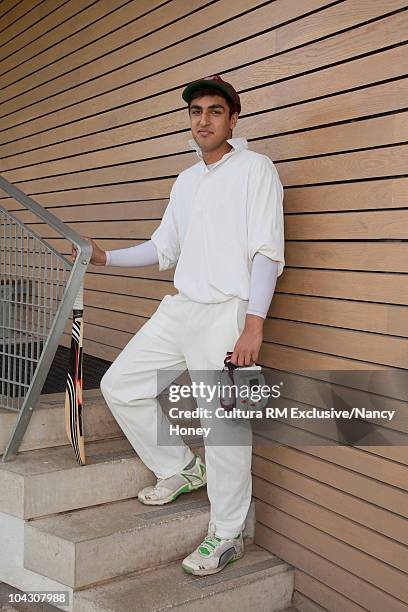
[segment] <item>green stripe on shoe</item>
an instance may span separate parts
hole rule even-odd
[[[186,484],[178,491],[174,494],[171,501],[174,501],[180,494],[190,492],[190,485],[188,484]]]

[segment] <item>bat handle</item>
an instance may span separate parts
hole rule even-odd
[[[83,310],[83,302],[84,284],[84,280],[82,280],[81,283],[80,287],[77,294],[73,307],[74,310]]]

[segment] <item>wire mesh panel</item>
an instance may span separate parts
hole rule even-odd
[[[0,205],[0,408],[16,412],[16,419],[6,448],[2,455],[3,462],[15,457],[36,405],[56,352],[60,339],[75,304],[80,296],[82,300],[84,276],[92,254],[91,244],[58,218],[0,175],[0,189],[34,215],[60,236],[70,241],[76,248],[77,256],[74,263],[54,249],[45,239],[38,235],[8,210]]]
[[[64,258],[47,245],[26,226],[4,209],[0,209],[0,396],[0,406],[7,409],[19,411],[30,385],[65,289],[71,269]]]

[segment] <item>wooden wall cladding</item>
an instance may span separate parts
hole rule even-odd
[[[197,159],[188,146],[189,120],[180,92],[185,84],[208,73],[220,73],[239,90],[243,109],[234,136],[246,136],[252,149],[273,159],[285,189],[286,268],[278,283],[267,320],[260,363],[281,371],[314,370],[406,371],[408,367],[408,231],[406,34],[408,22],[407,1],[398,0],[273,0],[130,0],[65,2],[61,0],[4,0],[0,4],[0,173],[82,234],[93,237],[104,249],[122,248],[148,239],[161,220],[175,176]],[[304,445],[307,426],[302,426],[290,444],[278,446],[268,436],[256,438],[253,463],[254,495],[257,500],[257,542],[297,567],[294,604],[302,611],[405,612],[408,604],[408,547],[407,484],[408,446],[368,446]],[[173,272],[147,268],[101,268],[90,266],[85,282],[85,352],[112,361],[155,310],[165,294],[174,293]],[[70,254],[70,245],[2,192],[0,202],[63,253]],[[400,408],[400,417],[390,427],[406,436],[408,428],[405,397],[394,396],[384,400]],[[318,403],[299,383],[297,399],[309,407]],[[70,346],[70,321],[60,343]]]

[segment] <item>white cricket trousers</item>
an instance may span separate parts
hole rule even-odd
[[[248,301],[235,297],[220,303],[200,303],[192,301],[182,294],[173,295],[166,295],[153,315],[127,344],[103,376],[100,385],[102,393],[114,417],[138,455],[149,469],[154,472],[157,478],[167,478],[179,472],[195,457],[181,437],[175,446],[173,433],[169,445],[157,444],[157,421],[166,420],[156,396],[184,370],[220,372],[223,367],[226,351],[232,351],[244,327]],[[231,419],[213,418],[208,425],[217,428],[217,439],[229,439],[228,444],[218,445],[209,443],[205,445],[205,458],[207,473],[207,491],[210,503],[210,525],[214,525],[218,536],[225,538],[233,536],[243,530],[252,495],[251,461],[252,455],[252,434],[239,435],[242,425],[236,428],[239,445],[235,445],[234,423]],[[157,371],[161,373],[169,368],[169,379],[159,389]],[[201,426],[206,427],[205,419],[201,419]]]

